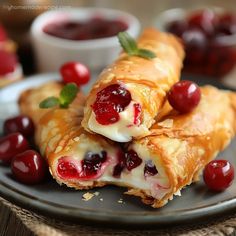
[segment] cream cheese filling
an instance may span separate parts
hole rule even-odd
[[[119,142],[128,142],[132,140],[132,137],[135,137],[143,135],[143,134],[148,132],[148,131],[147,127],[143,124],[137,125],[134,124],[134,105],[137,102],[131,101],[129,105],[127,106],[125,110],[119,113],[120,118],[119,121],[113,124],[107,125],[102,125],[97,122],[95,115],[96,114],[92,111],[91,115],[89,119],[88,124],[89,129],[110,139]]]
[[[102,164],[101,172],[103,172],[102,175],[97,178],[93,178],[90,180],[77,179],[81,185],[88,186],[93,184],[93,181],[101,181],[108,182],[113,184],[122,186],[135,188],[147,191],[148,194],[157,199],[161,199],[164,195],[170,191],[169,186],[169,182],[167,178],[163,169],[158,162],[154,162],[158,171],[158,174],[151,176],[144,176],[144,170],[146,161],[151,160],[153,158],[149,151],[143,146],[135,144],[130,147],[136,152],[142,160],[142,164],[130,171],[128,171],[125,167],[122,171],[120,177],[117,178],[113,176],[113,172],[114,168],[118,163],[118,155],[117,157],[119,151],[117,147],[109,146],[111,147],[103,147],[97,142],[86,137],[86,135],[82,135],[76,139],[77,144],[73,144],[73,148],[69,152],[64,154],[64,156],[68,156],[71,161],[76,164],[78,171],[82,171],[81,162],[86,154],[86,153],[90,151],[94,153],[101,153],[101,151],[106,151],[108,158],[106,162]]]

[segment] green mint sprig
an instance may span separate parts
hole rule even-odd
[[[117,34],[119,35],[118,36],[119,42],[126,53],[131,56],[138,56],[147,59],[152,59],[156,57],[156,55],[155,53],[151,51],[146,49],[138,48],[138,46],[135,40],[126,32],[121,32]]]
[[[57,106],[58,106],[62,108],[68,108],[68,107],[73,101],[76,97],[77,93],[78,93],[79,89],[76,84],[72,83],[68,83],[68,84],[64,86],[60,93],[59,97],[53,97],[55,96],[49,97],[40,102],[39,107],[43,109],[50,108]]]

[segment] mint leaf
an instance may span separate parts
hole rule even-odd
[[[156,57],[156,54],[153,52],[149,50],[145,49],[138,49],[137,56],[139,56],[147,59],[151,59]]]
[[[60,93],[59,99],[60,103],[60,107],[64,108],[68,107],[69,104],[75,99],[77,94],[79,90],[76,84],[72,83],[68,83],[68,84],[64,86]]]
[[[49,108],[54,107],[58,105],[59,105],[59,99],[55,97],[49,97],[45,99],[41,102],[40,101],[39,107],[42,108]]]
[[[135,55],[137,53],[138,49],[137,45],[134,39],[126,32],[121,32],[117,34],[119,35],[118,36],[119,42],[124,50],[124,51],[130,55]]]
[[[119,42],[121,45],[123,49],[128,55],[133,56],[138,56],[147,59],[151,59],[156,57],[156,54],[153,52],[149,50],[145,49],[139,49],[135,40],[126,32],[121,32],[117,34],[119,35],[118,36]]]

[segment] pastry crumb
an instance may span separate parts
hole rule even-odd
[[[101,201],[103,201],[103,198],[98,199]]]
[[[88,192],[84,194],[83,193],[83,197],[82,200],[87,201],[91,200],[94,196],[94,194]]]
[[[100,194],[100,193],[96,191],[95,193],[94,191],[94,195],[97,196]]]
[[[158,123],[158,127],[159,126],[166,128],[172,128],[173,126],[173,119],[167,119],[163,121]]]
[[[122,204],[123,202],[124,204],[123,200],[124,199],[120,199],[119,198],[118,203]]]

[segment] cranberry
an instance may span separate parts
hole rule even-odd
[[[218,18],[216,14],[213,11],[209,10],[200,10],[202,11],[197,11],[197,12],[189,16],[188,21],[190,28],[198,28],[202,30],[203,30],[203,32],[210,36],[214,31],[214,27],[217,23],[218,22]]]
[[[4,26],[0,25],[0,42],[6,41],[7,40],[7,36],[6,32],[3,27]]]
[[[176,83],[171,89],[168,94],[168,100],[171,106],[178,111],[182,113],[184,113],[192,111],[198,104],[200,100],[201,96],[201,92],[199,87],[194,83],[190,81],[184,80]]]
[[[140,119],[141,117],[141,112],[142,108],[141,110],[141,105],[137,103],[136,103],[132,106],[134,106],[134,124],[136,125],[140,125],[141,121]]]
[[[224,190],[229,187],[232,183],[234,178],[234,169],[230,162],[225,160],[214,160],[207,164],[204,170],[203,175],[204,180],[207,186],[211,189],[216,191],[220,191]]]
[[[81,63],[77,62],[69,62],[67,63],[66,63],[60,68],[60,72],[63,78],[63,81],[66,83],[74,83],[78,85],[78,86],[86,84],[90,79],[90,73],[87,67]]]
[[[1,60],[0,67],[0,76],[3,75],[5,75],[14,71],[17,63],[17,58],[15,54],[10,52],[8,52],[4,50],[0,50],[0,62]]]
[[[205,47],[207,43],[207,39],[203,32],[201,30],[197,29],[189,29],[183,33],[182,38],[185,44],[188,48],[190,47],[199,48],[203,48]]]
[[[118,157],[118,164],[116,165],[115,166],[113,170],[113,177],[118,178],[120,177],[121,173],[125,167],[125,154],[124,152],[120,150],[117,155]]]
[[[21,115],[5,120],[3,128],[4,129],[4,133],[7,134],[16,132],[20,132],[22,134],[26,137],[29,137],[33,135],[34,133],[34,125],[31,119],[28,117],[24,115]]]
[[[176,35],[180,37],[181,37],[184,32],[187,28],[187,26],[188,26],[186,21],[184,20],[175,20],[177,21],[170,22],[166,27],[167,31]]]
[[[4,162],[9,163],[16,154],[23,152],[28,149],[29,149],[29,145],[27,141],[22,134],[18,133],[12,133],[0,139],[0,160],[2,160]]]
[[[44,159],[40,156],[40,154],[33,150],[28,150],[24,152],[17,155],[12,159],[11,168],[13,174],[17,180],[23,183],[28,184],[34,184],[42,182],[45,177],[46,177],[47,173],[47,166]]]
[[[218,36],[231,35],[236,33],[236,16],[228,13],[221,16],[220,19],[219,23],[216,28],[216,36]]]
[[[115,123],[119,120],[119,115],[118,113],[123,111],[124,110],[126,106],[128,106],[131,101],[131,96],[130,92],[120,85],[118,84],[112,84],[97,93],[96,101],[95,102],[92,106],[94,112],[96,116],[96,119],[98,123],[103,125],[107,125]]]
[[[130,171],[135,168],[139,166],[142,162],[142,160],[134,150],[129,150],[125,155],[125,167]]]
[[[153,176],[157,174],[158,172],[156,168],[156,167],[151,160],[150,160],[146,161],[146,163],[144,169],[144,175],[147,176]]]
[[[76,166],[75,167],[74,163],[68,161],[61,159],[63,160],[59,160],[59,163],[57,167],[57,171],[61,178],[70,179],[72,179],[78,177],[78,172]]]
[[[91,152],[88,152],[85,157],[82,161],[82,165],[83,175],[85,177],[91,177],[97,174],[97,171],[101,169],[102,163],[104,163],[107,159],[107,153],[104,151],[99,154],[95,154]]]

